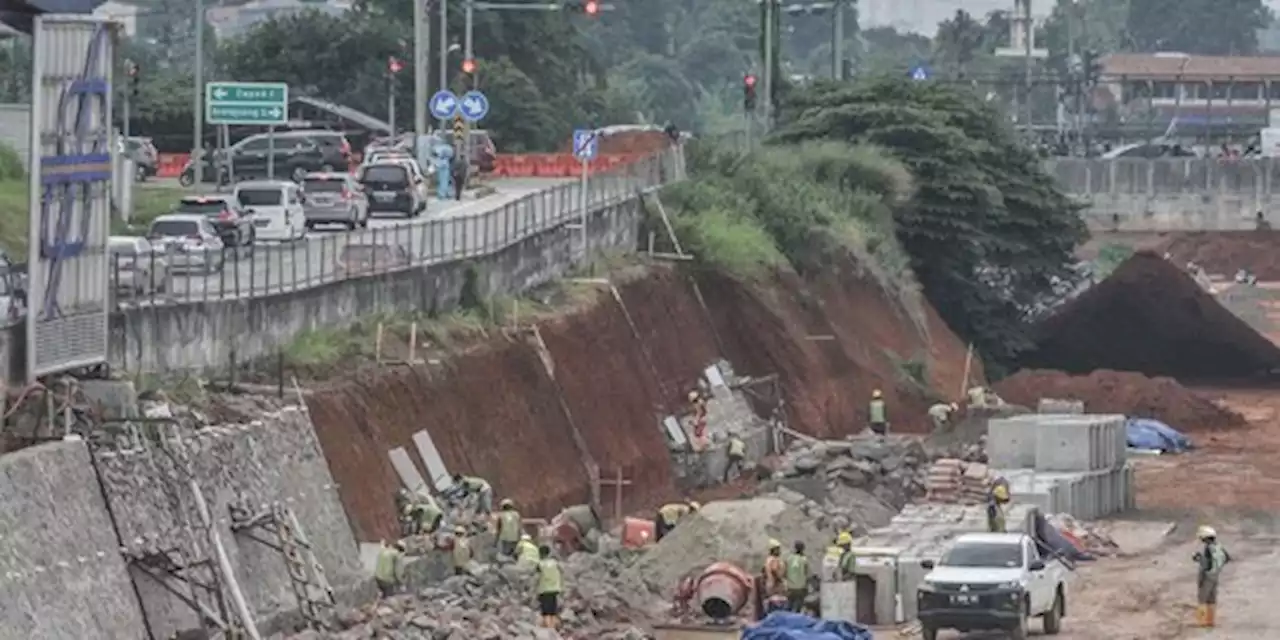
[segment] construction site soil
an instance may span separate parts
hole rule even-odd
[[[1181,268],[1153,252],[1145,251],[1134,254],[1114,271],[1110,277],[1075,298],[1037,326],[1035,348],[1023,356],[1022,365],[1027,368],[1052,369],[1081,374],[1100,369],[1131,371],[1183,379],[1236,379],[1265,374],[1280,366],[1280,349],[1218,303]]]
[[[883,389],[895,431],[927,431],[926,410],[938,393],[952,397],[963,389],[966,348],[926,303],[917,323],[896,296],[850,269],[809,283],[787,274],[751,286],[722,275],[654,267],[648,276],[617,284],[617,297],[604,285],[594,304],[532,326],[507,331],[437,366],[398,366],[362,372],[315,386],[307,396],[314,423],[359,540],[375,541],[396,535],[397,519],[390,496],[401,486],[387,453],[400,446],[425,470],[411,436],[426,428],[449,470],[489,478],[499,495],[517,500],[526,516],[551,515],[562,506],[585,501],[591,488],[589,467],[596,465],[608,477],[620,468],[631,483],[624,488],[624,507],[631,513],[679,496],[660,418],[684,410],[685,395],[707,365],[724,358],[742,375],[778,375],[790,427],[820,437],[840,437],[865,429],[866,402],[873,389]],[[923,383],[913,380],[902,363],[915,360],[923,366]],[[981,364],[973,361],[970,381],[983,381]]]
[[[1220,406],[1213,399],[1185,387],[1169,377],[1149,377],[1140,373],[1100,370],[1084,376],[1074,376],[1057,371],[1037,370],[1024,370],[997,383],[994,388],[1001,397],[1011,403],[1034,408],[1040,398],[1082,400],[1088,413],[1116,413],[1128,416],[1155,418],[1182,431],[1213,430],[1246,425],[1245,417],[1230,409]]]
[[[1161,254],[1168,253],[1175,264],[1184,265],[1188,262],[1194,262],[1212,274],[1232,275],[1242,268],[1249,270],[1261,280],[1280,280],[1280,231],[1267,230],[1262,231],[1214,232],[1194,232],[1171,234],[1154,250]]]

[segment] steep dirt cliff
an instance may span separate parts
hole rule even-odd
[[[751,286],[721,275],[652,268],[646,276],[600,288],[596,301],[583,309],[516,330],[506,330],[442,365],[369,370],[317,387],[308,400],[320,437],[359,538],[372,541],[393,535],[396,521],[391,496],[399,484],[386,452],[403,446],[423,469],[411,436],[426,428],[449,469],[489,478],[499,495],[515,498],[527,515],[550,515],[562,505],[586,500],[590,485],[587,459],[609,474],[619,467],[632,483],[625,491],[627,509],[646,507],[678,495],[659,417],[681,410],[685,395],[707,365],[724,357],[738,372],[758,376],[778,373],[792,427],[817,436],[840,436],[862,430],[870,391],[884,390],[894,430],[922,431],[926,424],[925,410],[937,395],[956,397],[961,391],[966,349],[927,305],[912,316],[898,299],[852,269],[808,283],[791,274]],[[981,367],[975,360],[970,379],[981,380]]]

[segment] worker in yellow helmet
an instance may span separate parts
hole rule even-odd
[[[374,577],[382,597],[389,597],[395,594],[400,590],[404,575],[404,565],[403,558],[406,546],[401,540],[390,546],[384,545],[380,550],[376,561]]]
[[[872,398],[868,406],[868,424],[871,431],[877,435],[882,436],[887,435],[889,426],[885,402],[881,390],[875,389],[872,393]]]
[[[528,534],[522,534],[516,548],[517,564],[529,567],[535,567],[540,559],[540,557],[538,545],[533,542],[532,537]]]
[[[543,627],[551,629],[558,629],[560,625],[559,613],[560,609],[560,601],[564,588],[563,573],[557,560],[551,557],[551,549],[545,545],[539,548],[540,559],[537,565],[537,582],[536,589]]]
[[[467,575],[470,573],[471,563],[474,557],[466,527],[462,526],[457,526],[454,531],[454,536],[453,547],[451,556],[453,569],[455,575]]]
[[[841,550],[841,554],[838,561],[838,581],[845,582],[855,580],[856,557],[852,550],[853,540],[852,534],[848,531],[842,531],[837,537],[837,545]]]
[[[511,558],[515,557],[516,547],[522,533],[522,521],[521,514],[515,508],[514,502],[508,498],[504,498],[500,504],[500,510],[495,519],[495,531],[499,554],[504,557]]]
[[[763,569],[763,579],[764,593],[766,597],[770,596],[785,595],[785,574],[783,562],[781,557],[782,545],[780,541],[771,538],[768,543],[768,550]]]
[[[655,522],[655,541],[660,541],[687,515],[699,510],[700,504],[695,501],[667,503],[659,509]]]
[[[1193,559],[1198,563],[1197,582],[1197,624],[1203,627],[1214,627],[1216,623],[1216,604],[1220,574],[1223,567],[1231,561],[1231,557],[1217,539],[1217,532],[1211,526],[1200,526],[1197,532],[1197,537],[1204,546],[1194,554]]]
[[[747,446],[745,442],[736,431],[729,433],[727,452],[727,461],[722,480],[726,485],[730,479],[731,472],[736,471],[740,474],[744,467],[747,449]]]
[[[987,520],[989,532],[1002,533],[1006,532],[1006,507],[1010,500],[1010,495],[1007,481],[998,477],[988,497],[987,506]]]

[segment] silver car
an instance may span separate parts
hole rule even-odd
[[[224,245],[219,235],[205,216],[198,214],[168,214],[157,217],[151,224],[147,237],[156,248],[166,252],[171,272],[200,273],[213,273],[221,270],[225,264]]]
[[[108,248],[111,260],[109,264],[110,274],[117,295],[140,297],[155,293],[164,293],[169,290],[170,270],[166,256],[155,248],[147,238],[127,236],[111,236],[108,242]]]
[[[369,204],[367,195],[358,183],[347,173],[331,172],[333,173],[310,173],[305,176],[302,185],[306,198],[303,205],[307,229],[314,229],[317,225],[330,224],[344,225],[349,229],[368,227],[369,213]]]

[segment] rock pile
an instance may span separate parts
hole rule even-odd
[[[943,458],[934,462],[926,476],[926,498],[928,502],[971,505],[984,503],[992,481],[991,475],[986,464],[965,461],[954,458]]]
[[[780,478],[817,477],[824,479],[828,491],[841,486],[863,489],[898,511],[911,500],[925,495],[925,469],[929,461],[929,456],[918,439],[911,437],[891,437],[859,436],[847,441],[796,441],[784,457],[775,475]]]

